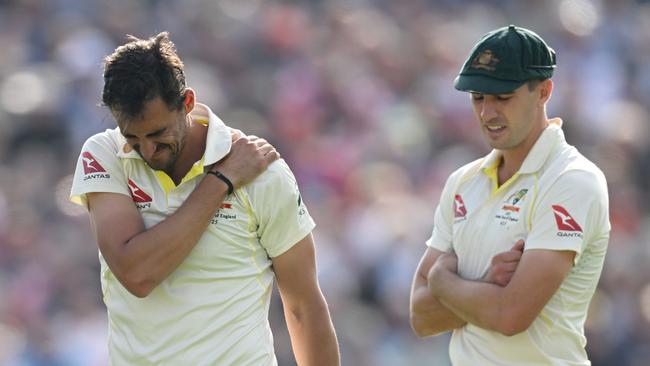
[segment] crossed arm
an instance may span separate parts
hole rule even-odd
[[[483,279],[474,281],[464,279],[457,275],[457,258],[453,252],[447,253],[429,248],[422,258],[414,279],[411,298],[411,324],[416,333],[422,337],[436,334],[461,327],[468,323],[509,336],[519,333],[527,329],[560,286],[572,267],[575,252],[532,249],[524,252],[517,257],[517,245],[510,250],[493,257],[491,268]]]

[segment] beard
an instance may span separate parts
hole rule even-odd
[[[185,144],[185,136],[175,144],[160,144],[160,149],[162,149],[160,158],[152,160],[147,160],[138,152],[142,158],[149,167],[154,170],[163,171],[167,173],[168,175],[171,174]]]

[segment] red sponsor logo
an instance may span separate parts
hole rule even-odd
[[[88,152],[82,152],[82,161],[84,170],[84,174],[101,173],[106,171],[92,155]]]
[[[454,216],[455,218],[464,217],[466,216],[467,212],[464,202],[461,196],[457,194],[455,196],[454,204],[453,209],[454,207]]]
[[[504,205],[502,208],[502,210],[515,212],[519,212],[520,208],[512,205]]]
[[[575,220],[568,212],[566,209],[559,205],[552,205],[552,207],[558,228],[559,230],[566,231],[570,231],[581,232],[583,231],[579,224]]]
[[[129,179],[128,182],[129,189],[131,193],[134,202],[143,203],[152,201],[152,198],[136,185],[133,181]]]
[[[228,203],[222,203],[220,207],[221,208],[230,209],[232,208],[232,204]]]

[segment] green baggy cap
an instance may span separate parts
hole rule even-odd
[[[454,83],[456,89],[462,91],[476,92],[486,94],[501,94],[510,93],[528,81],[534,79],[546,79],[552,77],[556,64],[556,58],[554,50],[548,46],[542,38],[535,33],[527,29],[511,25],[490,32],[484,35],[474,47]]]

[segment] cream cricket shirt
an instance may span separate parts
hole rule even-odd
[[[273,278],[271,258],[283,253],[312,231],[315,225],[300,197],[295,178],[284,160],[271,163],[268,169],[252,182],[226,198],[196,246],[182,264],[147,297],[140,299],[130,294],[116,279],[100,254],[102,288],[109,319],[109,351],[112,365],[226,365],[245,366],[276,365],[268,314]],[[208,124],[206,152],[177,187],[166,174],[150,169],[135,151],[131,151],[118,128],[90,137],[84,145],[77,166],[70,200],[86,206],[86,194],[90,192],[112,192],[131,196],[149,229],[177,210],[205,175],[203,167],[218,161],[229,152],[231,144],[230,129],[204,105],[197,105],[190,116],[196,121]]]
[[[454,250],[458,257],[459,276],[472,281],[481,278],[486,272],[494,255],[510,249],[518,239],[525,239],[525,250],[535,249],[568,250],[576,252],[574,267],[559,289],[529,328],[520,334],[510,337],[469,324],[453,332],[450,347],[450,357],[454,365],[590,365],[585,349],[584,324],[589,304],[600,276],[609,237],[608,195],[605,177],[599,169],[565,141],[560,119],[555,119],[544,131],[515,175],[497,189],[497,169],[501,156],[496,150],[485,157],[463,167],[450,176],[443,191],[440,204],[436,210],[433,234],[426,244],[443,252]]]

